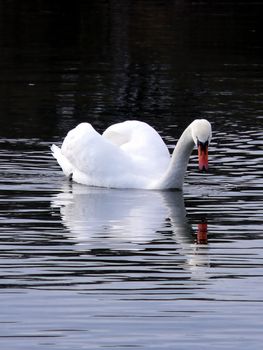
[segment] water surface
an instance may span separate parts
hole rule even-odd
[[[258,32],[259,15],[245,3],[210,7],[205,2],[199,6],[185,2],[184,6],[172,1],[167,7],[161,2],[127,2],[126,8],[113,2],[97,2],[90,6],[77,4],[74,8],[46,5],[39,0],[38,7],[16,6],[16,1],[10,1],[7,6],[0,5],[3,27],[8,35],[1,34],[0,135],[0,220],[1,224],[0,247],[0,303],[1,311],[0,344],[3,349],[122,349],[134,347],[140,349],[262,349],[263,303],[262,158],[263,154],[262,111],[263,72],[262,47]],[[147,121],[159,131],[171,151],[184,128],[196,117],[205,117],[211,121],[214,134],[210,149],[210,168],[208,174],[198,173],[196,150],[190,160],[183,193],[174,191],[119,190],[91,188],[67,182],[50,153],[49,146],[53,143],[59,144],[67,131],[81,121],[90,121],[100,132],[112,123],[131,118]],[[71,14],[71,31],[65,31]],[[14,23],[22,24],[20,32],[14,27]]]

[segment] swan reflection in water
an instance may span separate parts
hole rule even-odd
[[[186,267],[200,277],[209,266],[209,258],[206,244],[206,223],[202,222],[193,230],[187,218],[182,191],[156,191],[111,189],[90,187],[73,183],[65,183],[61,193],[56,196],[52,203],[53,208],[59,207],[63,224],[68,229],[77,249],[88,250],[108,249],[113,250],[138,250],[142,251],[152,244],[155,249],[159,247],[163,251],[164,243],[172,244],[177,254],[184,258]]]

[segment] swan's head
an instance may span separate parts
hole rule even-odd
[[[196,119],[190,124],[192,138],[198,149],[199,167],[200,170],[207,170],[208,168],[208,146],[211,140],[212,134],[212,130],[211,125],[207,120],[203,119]]]

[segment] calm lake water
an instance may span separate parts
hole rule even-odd
[[[98,1],[67,3],[1,1],[0,6],[1,31],[0,38],[0,225],[0,349],[18,350],[131,348],[142,349],[261,349],[263,322],[263,162],[263,67],[262,42],[259,27],[261,21],[262,5],[255,2],[230,2],[224,5],[175,1],[168,2],[158,1]],[[118,190],[91,188],[67,182],[48,149],[52,143],[60,144],[67,131],[81,121],[90,121],[100,132],[113,123],[132,118],[146,121],[156,128],[171,150],[185,127],[196,117],[204,117],[212,121],[213,137],[210,149],[210,168],[207,174],[198,172],[196,149],[190,160],[183,193],[171,191]]]

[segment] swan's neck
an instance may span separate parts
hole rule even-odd
[[[184,180],[185,173],[188,165],[189,158],[194,147],[194,142],[191,133],[190,127],[188,127],[183,133],[177,143],[172,155],[170,162],[166,171],[160,179],[155,183],[154,187],[157,189],[171,189],[173,188],[178,189],[182,189]]]

